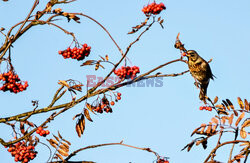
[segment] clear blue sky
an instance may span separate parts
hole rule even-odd
[[[198,98],[199,91],[194,86],[194,80],[189,73],[176,78],[164,78],[163,87],[133,88],[121,88],[122,98],[114,107],[112,114],[103,114],[96,116],[92,116],[94,123],[87,123],[84,136],[79,139],[75,131],[75,121],[71,121],[74,115],[80,112],[84,104],[79,105],[57,118],[49,124],[49,131],[56,134],[59,129],[61,134],[72,143],[71,151],[85,146],[94,144],[125,141],[124,143],[140,147],[150,147],[161,155],[170,157],[171,163],[181,163],[186,162],[199,163],[203,161],[214,145],[212,141],[208,141],[208,149],[204,150],[199,146],[192,149],[190,153],[180,150],[191,141],[190,135],[194,129],[202,123],[208,123],[215,112],[198,111],[201,104]],[[145,72],[160,64],[179,58],[179,51],[173,47],[177,33],[181,32],[181,38],[187,49],[195,49],[205,60],[214,59],[210,65],[216,79],[210,82],[208,94],[211,98],[218,96],[223,99],[229,98],[236,104],[236,97],[249,98],[249,68],[250,55],[248,50],[250,35],[249,31],[250,1],[246,0],[237,1],[215,0],[206,1],[190,0],[168,1],[156,1],[164,2],[167,9],[160,15],[165,19],[163,31],[156,23],[131,50],[128,56],[133,64],[141,68],[141,72]],[[46,25],[33,28],[14,43],[14,47],[12,51],[13,63],[17,72],[22,79],[28,81],[30,85],[26,91],[17,95],[13,94],[0,92],[0,117],[5,117],[32,110],[31,100],[39,100],[39,106],[44,107],[49,104],[55,91],[59,88],[58,80],[75,79],[86,83],[86,75],[104,76],[109,71],[103,70],[95,72],[93,67],[80,67],[81,62],[63,59],[57,52],[66,48],[72,41],[71,37],[52,27]],[[68,12],[82,12],[100,21],[110,32],[124,51],[129,43],[134,40],[135,36],[127,35],[132,27],[144,21],[145,17],[141,10],[149,1],[136,0],[118,1],[113,0],[101,1],[94,0],[90,1],[79,1],[67,5],[63,5],[59,7]],[[109,54],[111,60],[117,61],[120,55],[115,46],[101,28],[86,18],[81,18],[81,24],[64,20],[57,22],[70,31],[74,31],[80,43],[88,43],[93,48],[89,59],[96,59],[100,55]],[[155,159],[154,154],[124,147],[114,146],[83,151],[71,160],[91,160],[100,163],[152,163]],[[10,1],[7,2],[0,1],[0,27],[9,28],[25,18],[34,0],[18,1]],[[186,64],[178,63],[159,70],[163,73],[181,72],[188,69]],[[45,162],[49,156],[48,149],[42,145],[36,147],[39,153],[34,162]],[[1,162],[12,162],[14,158],[1,146],[0,152]],[[11,138],[11,129],[1,124],[1,132],[0,137],[7,141]],[[39,125],[50,114],[44,114],[31,119]],[[226,162],[229,154],[219,150],[218,157],[222,161]],[[41,0],[38,9],[42,10],[46,4]],[[69,99],[71,95],[67,94],[62,103]],[[1,42],[5,39],[1,36]],[[45,138],[40,139],[46,142]],[[107,69],[111,68],[107,65]]]

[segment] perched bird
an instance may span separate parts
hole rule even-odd
[[[210,67],[207,61],[206,61],[201,57],[200,57],[196,51],[192,50],[188,50],[185,55],[188,59],[187,63],[191,74],[195,79],[196,80],[195,84],[197,87],[199,83],[200,88],[200,92],[199,96],[200,100],[204,101],[205,104],[206,102],[206,97],[207,89],[210,79],[214,79],[214,75],[213,75]]]

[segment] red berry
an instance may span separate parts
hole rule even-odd
[[[36,133],[39,134],[40,134],[41,130],[36,130]]]
[[[117,96],[121,96],[121,92],[120,94],[118,91]]]
[[[42,130],[44,129],[40,126],[40,128],[39,126],[37,130]]]
[[[48,130],[45,131],[47,136],[48,135],[50,134],[50,131]]]
[[[116,103],[113,101],[112,100],[110,104],[113,105]]]
[[[121,97],[119,96],[116,97],[118,98],[116,99],[121,100]]]
[[[46,131],[44,130],[42,130],[40,134],[43,136],[44,135],[46,135]]]

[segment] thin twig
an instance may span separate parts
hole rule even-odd
[[[84,150],[94,148],[106,146],[117,145],[125,146],[131,148],[142,150],[150,152],[154,154],[157,158],[157,159],[161,157],[159,155],[158,153],[154,151],[149,148],[145,148],[137,147],[130,145],[124,144],[122,140],[120,143],[109,143],[103,144],[93,145],[82,148],[79,149],[71,153],[65,160],[66,161],[67,161],[74,156],[79,152]]]
[[[208,161],[213,154],[217,151],[217,149],[225,145],[229,144],[233,144],[242,143],[240,142],[245,143],[250,141],[239,140],[235,140],[233,141],[228,141],[220,144],[213,149],[207,157],[204,162],[204,163],[208,162]]]
[[[231,149],[230,152],[229,159],[228,161],[229,163],[232,158],[232,155],[235,144],[233,144]]]

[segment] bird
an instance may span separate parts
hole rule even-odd
[[[206,105],[206,100],[207,88],[209,84],[210,79],[214,80],[214,76],[209,65],[207,61],[206,61],[194,50],[190,50],[186,51],[185,55],[188,59],[187,63],[191,74],[195,79],[195,85],[200,88],[199,99],[205,103]]]

